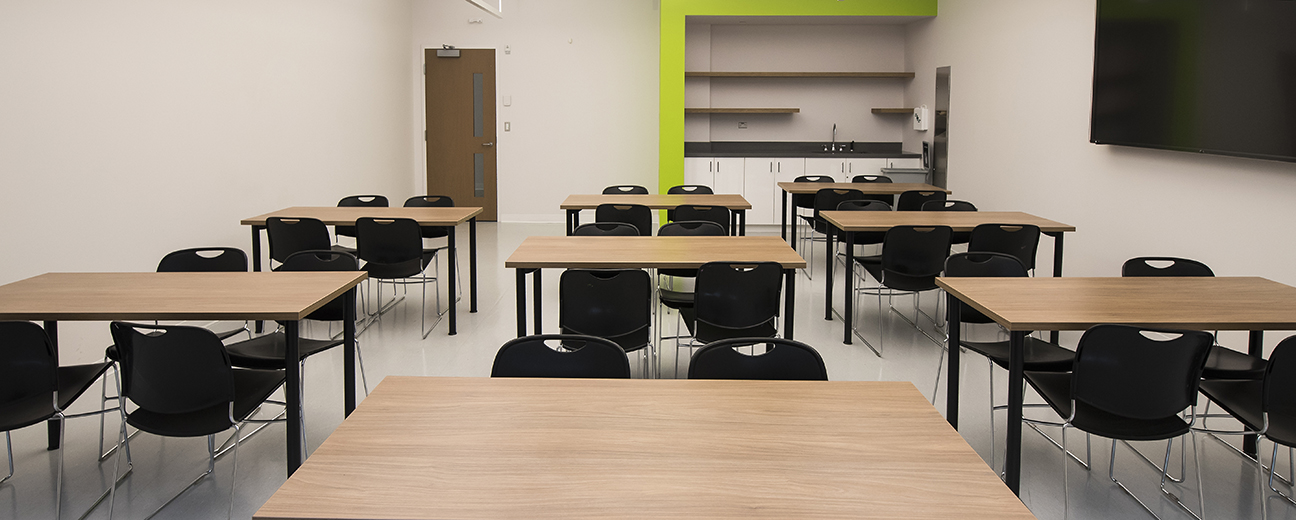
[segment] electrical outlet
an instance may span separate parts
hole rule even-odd
[[[511,123],[509,122],[504,122],[504,131],[506,132],[510,132],[511,130]]]
[[[740,129],[747,129],[747,123],[745,122],[738,122],[737,126],[739,130]]]

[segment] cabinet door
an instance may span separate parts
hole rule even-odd
[[[686,157],[684,160],[684,184],[691,184],[704,185],[710,187],[714,186],[715,179],[713,170],[714,168],[713,159],[705,157]]]
[[[760,158],[746,158],[744,165],[744,198],[753,206],[746,214],[747,224],[774,224],[772,202],[775,178],[775,171],[778,167],[778,159]]]
[[[837,158],[806,158],[804,161],[804,171],[803,175],[814,176],[819,176],[824,175],[833,177],[837,182],[848,182],[850,178],[845,178],[845,161]]]
[[[714,170],[714,178],[713,191],[717,194],[743,194],[744,182],[744,158],[715,158],[712,163]]]
[[[805,174],[805,168],[807,159],[801,158],[778,158],[775,167],[775,186],[773,187],[772,212],[773,223],[780,223],[782,218],[783,191],[777,187],[777,182],[793,182],[796,178]],[[795,211],[789,207],[789,212]]]
[[[887,159],[849,159],[847,162],[844,182],[850,182],[855,175],[881,175],[881,169],[887,167]]]

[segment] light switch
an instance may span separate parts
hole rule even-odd
[[[512,105],[511,104],[512,102],[511,95],[505,95],[507,96],[503,96],[502,101],[503,106],[507,107]]]
[[[510,132],[511,130],[511,123],[509,122],[504,122],[504,131],[506,132]]]

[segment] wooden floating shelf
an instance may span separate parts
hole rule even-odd
[[[799,108],[685,108],[685,114],[784,114],[799,113]]]
[[[797,78],[890,78],[911,79],[915,77],[914,72],[720,72],[698,71],[685,71],[685,77],[774,77]]]
[[[875,114],[912,114],[915,108],[872,108],[871,112]]]

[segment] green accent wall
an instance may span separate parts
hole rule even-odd
[[[935,16],[937,12],[937,0],[660,0],[659,176],[659,192],[664,193],[669,187],[683,183],[685,71],[685,24],[687,16]]]

